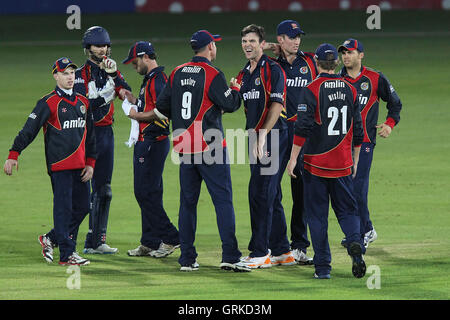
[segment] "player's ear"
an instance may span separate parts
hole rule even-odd
[[[58,80],[58,73],[56,72],[57,73],[53,73],[53,76],[56,81]]]
[[[284,35],[278,35],[277,38],[278,43],[281,43],[284,38]]]
[[[360,55],[360,59],[363,59],[364,57],[364,52],[360,52],[359,55]]]

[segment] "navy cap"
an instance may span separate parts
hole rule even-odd
[[[204,47],[213,41],[217,42],[222,40],[222,37],[219,35],[213,35],[209,32],[206,30],[199,30],[193,34],[190,41],[192,49],[194,50],[198,50]]]
[[[79,68],[67,57],[62,57],[55,61],[55,62],[52,67],[52,72],[53,74],[57,72],[64,72],[67,68],[72,67],[75,69]]]
[[[138,57],[140,57],[144,55],[145,54],[150,55],[154,53],[155,51],[151,43],[150,42],[142,41],[138,41],[130,48],[129,53],[127,58],[122,61],[123,64],[127,64],[129,63]]]
[[[326,43],[322,44],[316,49],[315,53],[315,57],[317,60],[324,61],[333,61],[337,59],[338,59],[338,52],[334,46],[330,44]]]
[[[304,35],[306,33],[302,30],[301,30],[298,22],[293,20],[284,20],[278,25],[277,30],[277,35],[281,35],[286,34],[288,37],[293,38],[300,34]]]
[[[345,49],[351,51],[357,49],[359,52],[363,52],[363,46],[361,42],[355,39],[351,38],[348,39],[344,41],[344,42],[338,49],[339,52],[343,51]]]

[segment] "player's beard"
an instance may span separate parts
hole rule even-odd
[[[103,56],[99,57],[93,52],[89,49],[85,49],[85,53],[87,54],[89,59],[93,60],[95,63],[100,64],[103,60]],[[108,47],[105,55],[108,57],[110,57],[111,53],[111,47]]]

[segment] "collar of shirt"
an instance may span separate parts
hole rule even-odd
[[[292,65],[293,65],[297,62],[300,57],[304,57],[306,55],[302,52],[304,51],[299,50],[296,55],[296,57],[293,62]],[[277,60],[278,63],[281,63],[290,64],[287,60],[284,55],[280,54],[280,55]]]
[[[340,74],[340,75],[344,77],[346,76],[351,77],[348,74],[346,67],[345,66],[341,69]],[[360,70],[360,71],[357,76],[356,78],[360,76],[359,75],[364,71],[365,68],[362,64]]]
[[[70,90],[59,88],[61,87],[56,86],[55,90],[58,95],[71,101],[73,101],[74,100],[76,95],[74,94],[73,89],[68,89]]]
[[[204,57],[198,56],[194,56],[191,61],[195,63],[203,62],[208,64],[211,65],[211,61]]]
[[[260,67],[265,63],[266,63],[269,58],[268,59],[267,55],[263,54],[259,60],[256,67],[254,71],[260,72],[259,71]],[[249,73],[250,73],[250,61],[245,65],[244,70],[244,72]]]
[[[156,73],[161,72],[165,69],[164,68],[163,66],[159,66],[157,67],[152,69],[149,73],[145,75],[144,80],[145,81],[153,77]]]
[[[339,74],[331,74],[324,72],[321,73],[317,76],[320,77],[335,78],[340,78],[343,77]]]

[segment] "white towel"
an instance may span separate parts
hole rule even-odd
[[[130,148],[137,142],[139,135],[139,122],[133,119],[129,119],[131,120],[131,124],[129,140],[124,143]],[[122,109],[123,109],[125,113],[128,117],[130,109],[133,108],[136,112],[137,110],[137,106],[132,104],[126,99],[125,99],[122,104]]]

